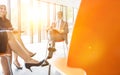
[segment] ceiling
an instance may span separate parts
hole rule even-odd
[[[41,1],[53,3],[66,6],[77,8],[79,8],[80,2],[82,0],[38,0],[36,1]]]

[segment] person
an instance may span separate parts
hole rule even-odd
[[[15,33],[14,31],[15,34],[14,34],[16,38],[21,44],[23,47],[24,49],[25,47],[25,51],[32,57],[37,53],[33,53],[27,50],[24,45],[22,41],[18,32]],[[21,67],[19,62],[18,61],[18,56],[15,52],[14,55],[14,64],[17,68],[18,69],[22,69],[22,67]],[[13,25],[9,24],[10,27],[13,27],[11,26]]]
[[[49,31],[51,43],[49,46],[51,46],[47,49],[49,50],[49,55],[48,53],[47,59],[48,59],[52,58],[53,52],[56,51],[55,46],[55,42],[63,41],[64,40],[67,45],[68,43],[67,35],[68,33],[68,23],[67,22],[63,20],[63,12],[62,11],[58,11],[57,16],[58,19],[55,23],[54,21],[50,27],[48,27],[47,31]]]
[[[11,59],[12,59],[12,55],[11,55],[12,53],[13,52],[8,49],[8,44],[7,46],[8,42],[7,33],[6,32],[2,32],[1,28],[3,24],[2,22],[2,18],[1,18],[3,14],[2,14],[1,10],[2,12],[1,4],[0,6],[0,55],[4,53],[5,54],[11,54],[9,55],[11,56],[7,56],[8,57],[10,58],[9,64],[7,60],[9,59],[5,58],[7,57],[5,56],[1,56],[1,63],[4,75],[10,75],[10,72],[9,65],[11,65],[12,61]]]
[[[18,55],[23,59],[25,63],[25,67],[31,71],[32,71],[31,68],[33,66],[40,66],[45,60],[40,61],[39,63],[39,61],[32,58],[31,57],[27,51],[26,48],[25,49],[21,42],[19,42],[19,41],[14,34],[19,31],[13,30],[12,26],[10,22],[6,17],[7,11],[6,10],[6,6],[4,5],[0,5],[0,31],[3,31],[7,33],[8,42],[8,46],[9,45],[11,50]],[[5,65],[2,65],[2,66],[4,70]],[[2,40],[1,38],[0,40]]]

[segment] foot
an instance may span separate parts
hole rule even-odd
[[[38,63],[40,62],[34,59],[31,58],[26,61],[24,62],[27,63]]]
[[[15,65],[17,69],[22,69],[22,68],[18,62],[14,62],[14,66]]]
[[[37,54],[29,51],[28,52],[29,56],[32,57]]]
[[[31,71],[32,73],[31,67],[33,66],[37,66],[35,67],[42,65],[45,60],[43,60],[38,63],[25,63],[25,67]]]

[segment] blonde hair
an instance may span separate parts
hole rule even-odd
[[[4,17],[6,17],[7,14],[6,5],[0,5],[0,9],[3,8],[5,9],[5,13]]]
[[[6,9],[6,5],[0,5],[0,8],[3,7]]]

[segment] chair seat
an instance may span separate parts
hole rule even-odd
[[[74,68],[67,66],[67,59],[65,58],[59,58],[53,62],[51,62],[51,66],[55,67],[55,69],[63,75],[86,75],[86,72],[81,68]]]

